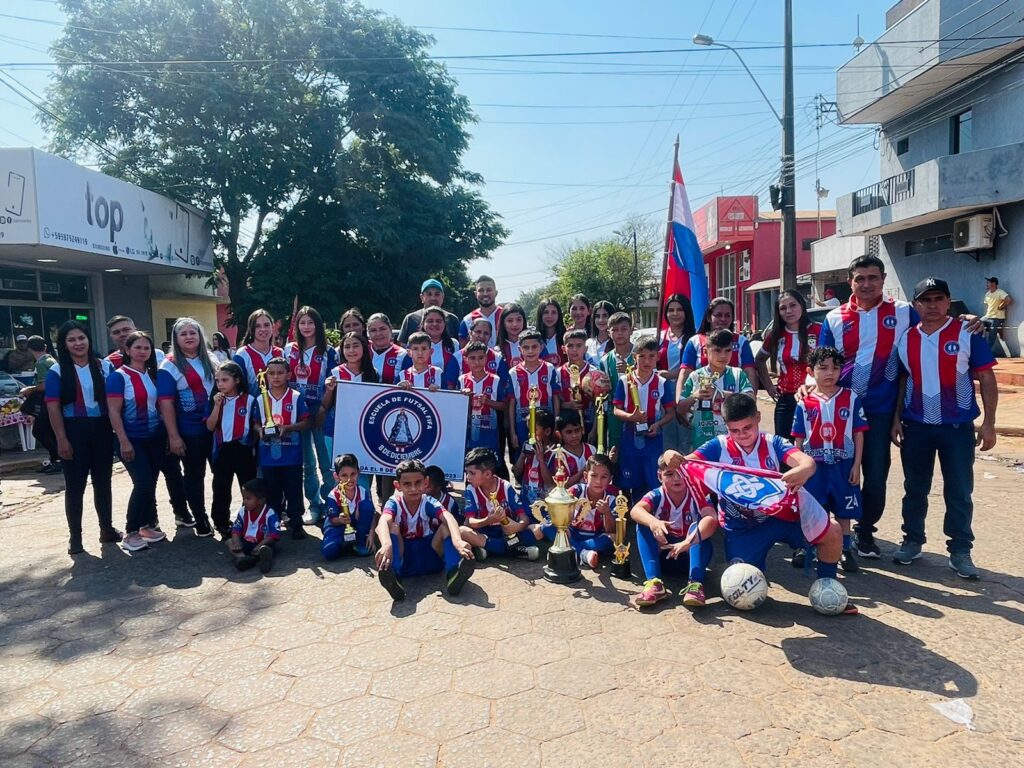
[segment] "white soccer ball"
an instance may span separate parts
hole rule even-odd
[[[848,592],[841,582],[834,578],[826,577],[815,580],[812,584],[808,595],[811,605],[816,612],[825,615],[837,615],[843,612],[848,603]]]
[[[767,581],[762,571],[753,565],[745,563],[733,563],[722,573],[720,584],[721,594],[727,603],[735,609],[747,611],[754,610],[767,599],[768,585]]]

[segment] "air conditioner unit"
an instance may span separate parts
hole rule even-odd
[[[991,248],[993,243],[993,216],[989,214],[977,214],[970,217],[955,220],[953,234],[953,251],[958,252],[969,252]]]

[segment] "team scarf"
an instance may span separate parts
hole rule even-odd
[[[252,543],[257,543],[261,541],[263,537],[259,534],[266,525],[268,516],[270,512],[270,506],[265,504],[259,512],[255,515],[243,506],[241,516],[241,526],[243,530],[243,537],[245,541]]]
[[[407,354],[406,350],[393,343],[381,352],[371,349],[373,365],[379,376],[381,383],[388,384],[396,383],[399,379],[400,371],[400,365]]]
[[[213,435],[214,443],[213,452],[215,457],[223,445],[230,442],[249,443],[252,408],[255,401],[252,395],[238,395],[225,398],[221,410],[219,423]]]
[[[523,359],[520,349],[520,345],[518,341],[507,340],[501,343],[501,353],[502,357],[506,362],[510,369],[521,363]]]
[[[701,460],[688,460],[684,466],[686,475],[706,493],[712,493],[719,497],[720,517],[724,523],[723,502],[727,502],[743,510],[750,510],[752,517],[765,516],[791,522],[799,521],[805,539],[812,544],[816,544],[824,537],[829,525],[829,515],[809,492],[802,488],[795,492],[789,490],[778,472],[746,466],[739,466]]]

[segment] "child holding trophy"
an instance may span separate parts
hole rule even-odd
[[[582,426],[584,435],[590,435],[594,426],[594,404],[592,394],[584,388],[583,383],[590,374],[593,366],[586,360],[587,333],[583,330],[570,330],[564,336],[564,350],[566,362],[558,368],[558,373],[561,396],[560,402],[563,416],[574,418]]]
[[[566,483],[567,489],[583,481],[588,461],[597,453],[594,446],[584,442],[584,433],[582,425],[567,411],[556,419],[556,431],[562,447],[567,476]]]
[[[531,505],[536,501],[543,498],[547,490],[553,487],[553,460],[552,449],[554,445],[555,419],[548,410],[535,410],[532,420],[533,426],[533,439],[525,444],[513,469],[513,474],[520,484],[521,494],[526,504]]]
[[[692,445],[696,447],[719,435],[726,435],[726,426],[722,414],[722,403],[727,395],[734,392],[752,393],[753,389],[744,370],[729,365],[733,355],[734,335],[728,329],[713,331],[707,338],[707,350],[708,364],[690,373],[680,389],[681,398],[677,404],[677,413],[684,418],[690,415],[693,434]]]
[[[246,378],[242,368],[231,360],[222,364],[215,374],[215,392],[211,400],[206,426],[214,434],[211,463],[213,476],[212,483],[213,496],[211,510],[214,527],[225,541],[231,536],[230,508],[233,481],[237,480],[240,487],[256,476],[256,460],[252,438],[256,407],[255,398],[246,391]]]
[[[528,523],[528,513],[514,487],[507,481],[496,475],[497,457],[493,451],[483,447],[470,450],[466,455],[465,466],[467,486],[464,497],[464,524],[461,529],[462,538],[473,546],[476,559],[482,561],[490,554],[516,556],[535,561],[539,556],[539,551],[535,544],[536,538]]]
[[[541,359],[542,339],[538,331],[529,329],[519,335],[519,347],[524,360],[510,369],[509,396],[512,401],[508,410],[508,425],[514,461],[518,459],[525,444],[533,438],[534,429],[533,416],[542,407],[557,416],[559,412],[561,392],[556,370],[552,364]]]
[[[325,560],[336,560],[349,548],[361,557],[370,553],[369,541],[374,521],[377,514],[370,494],[359,486],[358,480],[360,474],[357,457],[348,453],[335,458],[333,475],[337,485],[328,495],[325,519],[323,525],[323,537],[321,552]]]

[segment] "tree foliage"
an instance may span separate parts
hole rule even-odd
[[[42,117],[58,153],[92,152],[105,171],[198,206],[210,214],[235,316],[243,316],[260,300],[287,307],[296,291],[303,303],[325,302],[332,309],[350,302],[411,306],[424,275],[439,273],[464,290],[463,260],[484,255],[499,244],[506,232],[472,186],[481,180],[460,165],[474,116],[444,67],[425,55],[432,39],[354,1],[322,0],[62,0],[69,21],[52,50],[60,63],[49,93],[50,109]]]

